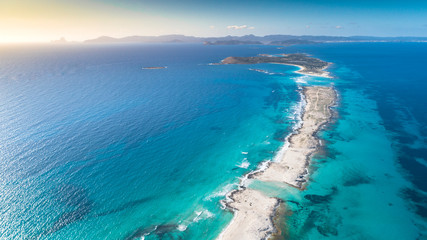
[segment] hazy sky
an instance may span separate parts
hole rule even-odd
[[[104,35],[116,37],[122,37],[132,35],[150,35],[181,34],[199,36],[207,36],[244,35],[248,34],[263,35],[273,34],[350,36],[351,35],[390,36],[427,36],[427,0],[406,0],[402,1],[368,0],[268,0],[262,1],[246,0],[87,0],[0,0],[0,42],[13,42],[48,41],[64,37],[68,40],[80,41]]]

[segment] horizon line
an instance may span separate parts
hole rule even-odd
[[[54,43],[59,44],[61,40],[64,40],[63,44],[68,43],[85,43],[86,41],[100,39],[98,38],[106,37],[114,39],[121,39],[131,37],[155,37],[174,36],[191,37],[203,39],[210,38],[240,37],[251,36],[257,37],[278,36],[306,37],[326,37],[349,38],[359,37],[376,38],[422,38],[427,40],[427,36],[410,36],[406,35],[390,36],[385,36],[363,35],[351,35],[347,36],[339,35],[303,35],[281,34],[254,35],[256,34],[235,35],[211,36],[207,37],[200,36],[181,34],[163,34],[161,35],[129,35],[125,36],[117,37],[106,35],[101,35],[97,37],[85,39],[86,40],[72,40],[68,41],[66,37],[60,37],[56,39],[51,40],[39,41],[26,41],[0,42],[0,44],[50,44]],[[166,43],[164,42],[158,42],[161,43]],[[154,41],[150,43],[155,43]]]

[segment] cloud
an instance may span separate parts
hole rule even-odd
[[[237,25],[230,25],[226,27],[228,28],[227,29],[239,30],[242,29],[254,29],[254,27],[249,27],[246,25],[239,25],[241,26]]]
[[[216,27],[212,25],[208,27],[211,29],[214,29]]]
[[[336,29],[342,29],[343,27],[339,25],[335,26]]]

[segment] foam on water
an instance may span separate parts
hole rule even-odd
[[[229,192],[238,187],[238,184],[236,183],[231,183],[229,184],[228,184],[223,187],[222,187],[220,191],[214,192],[206,197],[205,196],[205,200],[210,201],[213,199],[222,197],[226,196]]]
[[[290,146],[289,139],[296,131],[302,127],[303,122],[302,118],[304,113],[304,109],[307,103],[304,96],[301,91],[302,91],[302,87],[298,85],[298,87],[300,94],[300,101],[299,101],[291,107],[292,111],[293,111],[291,115],[288,116],[288,118],[294,120],[295,122],[292,127],[292,132],[288,134],[285,138],[285,142],[273,159],[273,162],[279,162],[286,151],[289,147]]]
[[[236,165],[236,166],[240,168],[246,169],[250,166],[250,162],[246,159],[248,158],[244,158],[241,163]]]
[[[295,82],[297,82],[299,84],[305,84],[309,83],[307,82],[310,78],[310,76],[307,76],[304,75],[300,76],[293,78]]]
[[[182,232],[186,230],[188,226],[187,226],[183,224],[179,224],[177,228],[178,230]]]

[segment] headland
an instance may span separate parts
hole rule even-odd
[[[300,69],[296,72],[303,74],[315,76],[326,77],[330,78],[329,73],[325,69],[331,64],[316,58],[311,57],[305,54],[297,54],[290,54],[268,55],[263,54],[253,57],[228,57],[222,60],[220,64],[250,64],[269,63],[290,65],[300,67]]]

